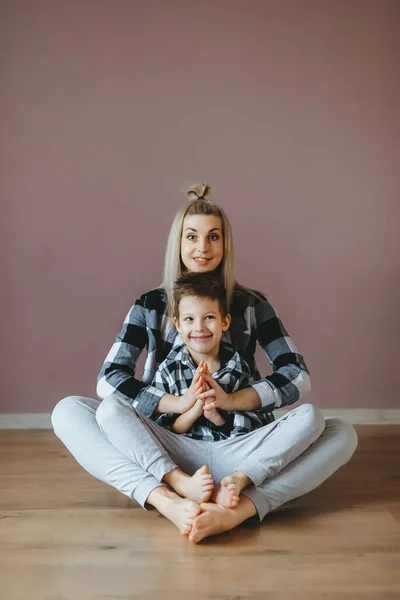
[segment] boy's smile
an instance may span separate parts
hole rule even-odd
[[[187,296],[181,299],[179,306],[179,318],[174,320],[176,327],[195,362],[199,362],[207,357],[212,358],[218,358],[220,341],[222,336],[222,333],[228,329],[230,324],[230,316],[222,317],[218,301],[210,298],[202,298],[194,296]]]

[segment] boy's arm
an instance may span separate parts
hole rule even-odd
[[[170,380],[170,374],[164,361],[158,368],[155,374],[151,385],[161,391],[165,392],[161,398],[156,408],[155,412],[160,414],[169,413],[178,413],[182,412],[180,409],[180,397],[173,392],[177,391],[173,388],[177,387]]]
[[[196,401],[196,395],[201,390],[204,383],[202,375],[201,367],[197,367],[190,386],[182,395],[182,389],[178,386],[176,378],[171,373],[168,367],[168,362],[164,361],[159,367],[154,376],[152,385],[158,389],[165,392],[159,402],[155,412],[160,413],[174,413],[183,414],[192,408]]]
[[[173,432],[180,434],[188,432],[196,420],[202,415],[203,411],[203,403],[201,400],[197,400],[192,408],[182,414],[176,419],[171,428]]]

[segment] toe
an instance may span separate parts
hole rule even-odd
[[[196,472],[198,473],[205,474],[209,474],[210,472],[208,465],[204,465]]]
[[[221,485],[225,486],[223,487],[228,487],[229,485],[233,483],[230,477],[228,476],[221,480]]]

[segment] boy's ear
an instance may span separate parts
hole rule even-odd
[[[178,325],[178,321],[177,317],[174,316],[173,319],[174,324],[178,332],[180,333],[180,330]]]
[[[231,322],[231,315],[229,314],[227,314],[224,319],[222,325],[222,330],[224,331],[228,330]]]

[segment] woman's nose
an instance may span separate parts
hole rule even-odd
[[[208,246],[208,242],[207,239],[205,239],[199,238],[198,245],[198,250],[202,252],[206,252]]]

